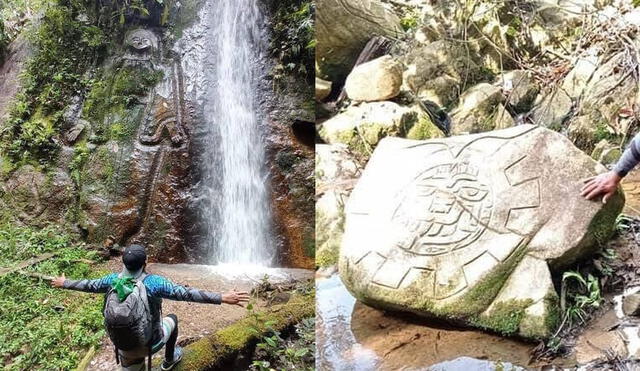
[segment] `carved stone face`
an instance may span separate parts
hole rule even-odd
[[[431,168],[422,173],[406,187],[405,195],[400,201],[392,217],[392,222],[397,238],[396,246],[402,249],[418,255],[439,255],[465,247],[475,241],[485,230],[491,216],[492,200],[489,187],[478,180],[477,170],[467,163],[453,162]]]
[[[135,51],[140,52],[151,52],[157,48],[158,42],[157,37],[151,31],[143,29],[137,29],[132,31],[127,35],[126,39],[126,43],[129,47]]]

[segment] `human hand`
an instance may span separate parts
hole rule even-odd
[[[234,290],[222,294],[222,303],[235,305],[242,306],[249,301],[249,292],[238,291]]]
[[[587,199],[592,200],[598,196],[603,194],[602,202],[606,204],[609,198],[614,195],[617,189],[618,185],[622,179],[615,171],[611,171],[589,178],[584,181],[585,183],[581,190],[581,195]]]
[[[64,283],[66,279],[64,274],[63,272],[62,276],[53,278],[51,281],[51,286],[58,288],[62,288]]]

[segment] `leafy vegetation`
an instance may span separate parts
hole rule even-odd
[[[406,12],[400,20],[400,24],[404,31],[409,31],[417,28],[420,20],[420,12],[416,9],[412,8]]]
[[[74,368],[90,346],[97,345],[104,334],[102,327],[102,317],[100,311],[101,300],[98,296],[51,288],[49,282],[18,273],[13,273],[0,277],[0,364],[6,370],[58,370]],[[87,259],[96,259],[95,253],[88,251],[84,245],[73,245],[72,238],[55,227],[36,229],[3,225],[0,229],[0,267],[11,267],[19,262],[46,252],[55,252],[56,256],[24,270],[47,275],[58,275],[64,272],[69,278],[96,277],[101,274],[91,270]]]
[[[30,38],[37,51],[34,57],[28,62],[22,81],[23,87],[12,109],[9,120],[2,133],[2,149],[13,161],[28,160],[37,160],[43,163],[52,158],[58,148],[56,137],[63,120],[62,113],[72,96],[82,95],[90,81],[86,77],[87,68],[104,55],[106,44],[106,38],[103,31],[97,27],[78,21],[76,16],[84,10],[78,3],[61,0],[57,0],[45,9],[41,22],[34,30]]]
[[[9,37],[5,31],[4,24],[0,17],[0,62],[3,60],[5,52],[9,42]]]
[[[256,357],[252,363],[251,370],[265,371],[276,370],[314,370],[315,338],[315,317],[304,318],[300,323],[295,325],[295,334],[290,338],[286,340],[281,336],[281,332],[273,328],[271,323],[266,324],[268,331],[267,335],[262,336],[261,341],[257,345]]]
[[[293,72],[305,77],[309,82],[313,81],[313,75],[315,59],[315,45],[314,22],[315,6],[313,2],[296,0],[276,1],[277,6],[273,20],[273,32],[270,49],[273,55],[279,59],[279,65],[275,67],[274,75],[277,79],[284,72]]]
[[[598,308],[603,300],[600,289],[599,280],[589,273],[586,278],[577,271],[567,271],[562,275],[563,284],[569,285],[573,284],[572,288],[565,291],[565,299],[567,304],[564,304],[565,318],[569,325],[579,322],[585,323],[586,310]]]

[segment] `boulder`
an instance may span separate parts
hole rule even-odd
[[[503,89],[503,93],[506,97],[506,103],[513,108],[515,112],[522,113],[529,111],[534,101],[539,90],[537,85],[533,79],[530,73],[524,70],[515,70],[506,72],[496,77],[495,85]]]
[[[318,102],[323,100],[330,95],[332,87],[332,83],[329,81],[324,80],[317,77],[315,79],[315,98]]]
[[[600,65],[594,72],[584,90],[580,106],[580,114],[588,116],[592,122],[596,123],[601,122],[606,123],[605,125],[617,122],[621,109],[631,110],[633,105],[637,99],[639,89],[637,84],[634,79],[628,77],[632,71],[626,65],[628,58],[624,52],[621,52],[612,57],[605,63]]]
[[[361,166],[344,144],[330,145],[318,144],[316,148],[315,176],[316,180],[316,194],[320,196],[315,205],[316,257],[316,265],[322,267],[330,266],[337,263],[339,247],[344,229],[344,205],[361,171]]]
[[[500,88],[487,83],[481,83],[467,90],[460,98],[460,104],[451,112],[452,124],[452,133],[456,135],[471,133],[476,133],[505,128],[513,126],[515,122],[509,113],[507,112],[502,104],[503,96]]]
[[[535,3],[537,7],[537,12],[548,26],[562,26],[566,27],[573,26],[578,26],[582,21],[585,14],[591,14],[608,2],[600,0],[542,0]]]
[[[623,337],[623,332],[615,330],[606,332],[596,329],[588,329],[578,340],[575,346],[575,354],[576,360],[579,364],[584,365],[599,361],[606,361],[609,359],[625,359],[629,357],[629,353]]]
[[[362,169],[361,166],[348,149],[346,145],[340,144],[329,145],[323,144],[317,144],[315,148],[315,170],[316,192],[323,192],[326,187],[334,189],[353,189],[353,180],[358,178]]]
[[[608,165],[616,163],[621,156],[622,153],[619,147],[611,143],[607,139],[603,139],[597,143],[594,149],[591,154],[592,158],[597,161],[604,165]]]
[[[372,306],[390,310],[406,311],[511,335],[534,339],[548,338],[559,321],[558,295],[553,285],[551,272],[559,272],[577,260],[592,254],[613,233],[615,220],[625,203],[621,190],[604,205],[600,200],[588,201],[580,196],[581,180],[607,170],[577,148],[564,136],[548,129],[529,125],[523,125],[489,133],[422,141],[388,138],[380,142],[347,202],[345,229],[340,250],[339,270],[343,282],[356,298]]]
[[[386,55],[356,66],[348,76],[345,85],[345,89],[348,97],[353,100],[360,101],[380,101],[392,98],[399,94],[402,83],[402,77],[403,69],[400,63],[390,56]]]
[[[589,55],[577,59],[573,68],[564,79],[561,86],[565,93],[567,93],[571,98],[576,99],[580,97],[587,86],[589,81],[595,72],[598,65],[598,59],[597,55]]]
[[[316,201],[315,210],[316,255],[316,265],[320,267],[325,267],[337,264],[340,244],[344,230],[344,204],[347,196],[334,190],[328,190]]]
[[[640,292],[635,292],[628,295],[625,295],[622,299],[622,305],[623,313],[628,316],[636,316],[640,315]]]
[[[318,0],[316,7],[316,36],[317,40],[316,59],[319,69],[319,76],[334,81],[340,81],[344,79],[353,66],[359,54],[367,42],[374,36],[386,36],[394,38],[402,33],[399,18],[379,0]]]
[[[544,95],[539,96],[531,112],[531,118],[534,124],[542,126],[556,130],[560,129],[563,123],[571,114],[573,106],[572,100],[564,90],[560,89],[556,89]]]
[[[414,48],[405,56],[404,63],[406,67],[403,78],[408,90],[412,91],[419,99],[432,101],[441,106],[449,106],[456,100],[464,82],[475,80],[481,68],[469,58],[468,52],[463,44],[444,40],[440,40],[421,47]]]
[[[404,107],[392,102],[384,102],[372,102],[350,107],[345,111],[324,122],[320,130],[320,135],[326,142],[331,144],[340,143],[346,144],[349,148],[355,152],[368,157],[379,141],[386,136],[398,136],[402,137],[415,134],[416,129],[412,130],[419,122],[419,114],[410,108]],[[434,135],[438,133],[436,128]]]

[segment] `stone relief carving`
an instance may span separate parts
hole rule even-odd
[[[424,295],[435,300],[442,300],[461,293],[486,272],[502,262],[531,237],[527,226],[521,226],[523,220],[532,220],[531,216],[540,205],[539,175],[522,170],[530,167],[526,155],[508,161],[500,160],[495,162],[500,166],[490,166],[490,171],[478,161],[483,161],[473,142],[458,145],[447,142],[431,141],[420,149],[422,158],[428,159],[422,169],[416,172],[406,184],[398,188],[393,199],[383,207],[365,211],[356,196],[355,207],[349,208],[348,215],[352,218],[373,218],[385,222],[388,233],[381,243],[370,249],[364,248],[354,263],[371,272],[369,284],[394,289],[406,288],[417,279],[431,281],[430,288]],[[503,205],[502,196],[520,193],[518,197],[508,197],[509,202],[518,201],[512,205]],[[497,245],[486,241],[501,241]],[[404,151],[416,151],[410,147]]]
[[[152,31],[140,28],[128,32],[125,38],[125,42],[127,49],[123,59],[128,61],[151,62],[152,58],[159,47],[159,42],[157,36]]]

